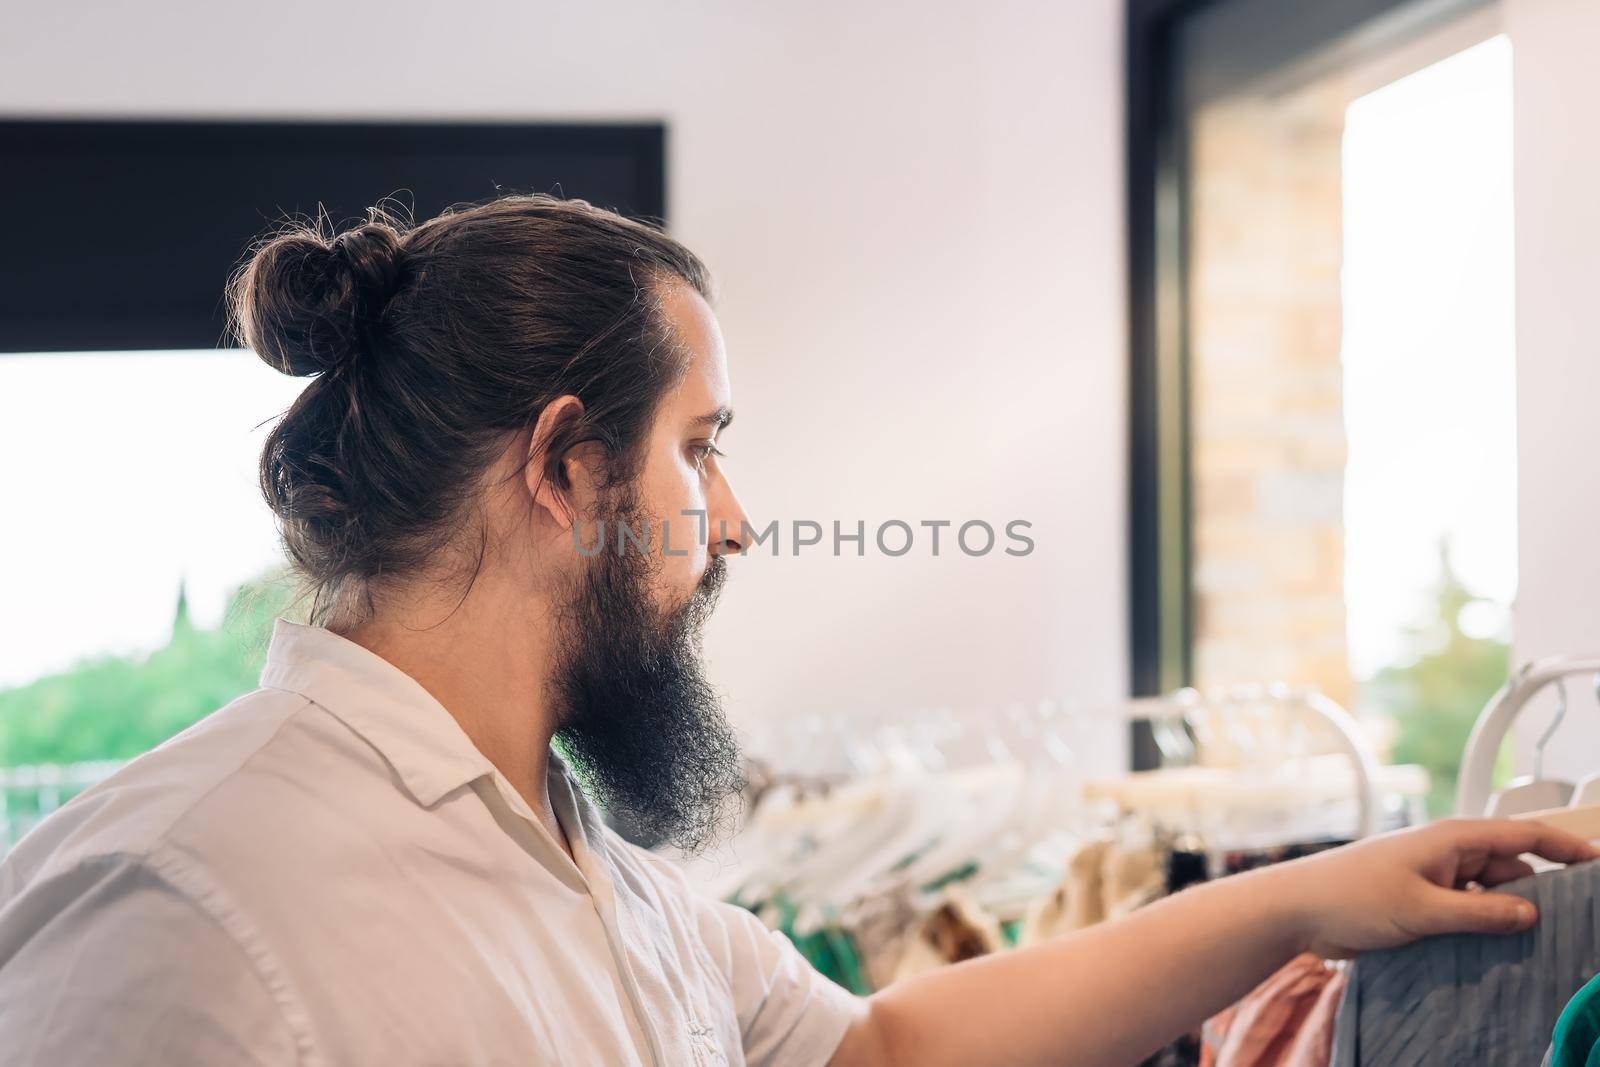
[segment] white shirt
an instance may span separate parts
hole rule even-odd
[[[279,618],[258,689],[237,699],[73,800],[27,835],[0,868],[0,1058],[13,1067],[89,1065],[433,1065],[548,1064],[704,1067],[824,1065],[865,1003],[814,971],[788,940],[740,908],[695,894],[676,867],[612,833],[554,758],[549,783],[553,806],[573,849],[575,864],[439,702],[400,668],[333,632]]]

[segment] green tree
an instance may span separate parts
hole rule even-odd
[[[237,589],[230,599],[221,625],[213,630],[200,629],[189,619],[186,590],[180,585],[172,635],[167,645],[142,657],[100,656],[83,660],[70,669],[0,693],[0,766],[132,758],[165,740],[217,708],[257,686],[274,618],[285,612],[292,596],[283,571],[275,571]]]
[[[1510,650],[1507,643],[1495,637],[1476,637],[1463,632],[1460,619],[1465,608],[1488,599],[1473,594],[1460,579],[1451,562],[1447,544],[1440,543],[1440,572],[1435,584],[1428,615],[1408,631],[1410,655],[1400,663],[1383,668],[1363,686],[1362,704],[1393,714],[1399,730],[1392,755],[1397,762],[1420,764],[1432,775],[1432,789],[1427,803],[1430,815],[1437,817],[1451,813],[1461,758],[1472,727],[1483,707],[1508,678]]]

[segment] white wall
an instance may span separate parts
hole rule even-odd
[[[1124,691],[1124,392],[1120,1],[954,3],[950,2],[675,3],[317,2],[124,4],[33,0],[0,37],[0,112],[104,115],[446,117],[505,119],[665,119],[670,125],[670,210],[676,232],[705,256],[718,276],[739,420],[727,438],[737,485],[755,518],[840,520],[1030,519],[1038,548],[1031,557],[751,558],[739,563],[710,637],[712,664],[741,716],[819,708],[991,703],[1053,694],[1097,701]]]
[[[1519,587],[1514,616],[1515,661],[1561,653],[1600,653],[1600,365],[1600,116],[1600,6],[1592,0],[1502,0],[1514,54],[1515,164],[1519,457]],[[1600,715],[1586,684],[1572,686],[1572,712],[1547,755],[1546,768],[1577,776],[1600,770]],[[1524,715],[1519,725],[1519,756],[1526,767],[1533,739],[1550,720],[1548,710]]]

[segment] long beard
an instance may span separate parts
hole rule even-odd
[[[693,854],[714,842],[731,821],[733,798],[744,788],[743,765],[733,731],[722,710],[717,693],[703,674],[702,633],[725,579],[726,560],[715,556],[689,600],[666,614],[656,608],[649,593],[655,558],[631,543],[619,553],[618,521],[640,530],[641,510],[630,497],[605,516],[606,547],[586,565],[563,615],[563,638],[552,687],[563,715],[554,740],[590,796],[631,839],[646,846],[670,844]]]

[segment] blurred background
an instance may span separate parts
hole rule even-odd
[[[757,749],[892,721],[994,722],[1017,705],[1075,709],[1098,725],[1074,755],[1083,776],[1152,767],[1173,755],[1131,699],[1250,683],[1311,687],[1354,714],[1378,762],[1423,767],[1426,812],[1449,812],[1468,728],[1515,663],[1599,648],[1600,428],[1590,411],[1600,380],[1590,317],[1600,265],[1599,8],[1587,0],[1075,0],[1065,3],[460,3],[115,4],[11,2],[0,44],[0,353],[0,846],[104,773],[255,686],[271,627],[290,591],[254,470],[264,433],[304,385],[227,346],[221,288],[248,242],[287,211],[351,221],[386,196],[429,216],[450,203],[517,191],[559,192],[662,221],[714,270],[739,420],[726,439],[731,475],[755,521],[1030,521],[1032,554],[758,554],[737,562],[708,641],[713,676]],[[1582,693],[1544,767],[1577,776],[1600,741],[1600,713]],[[1519,720],[1500,772],[1526,767],[1551,714],[1545,705]]]

